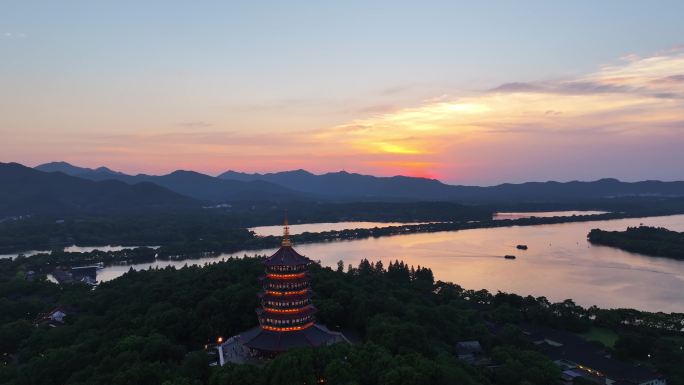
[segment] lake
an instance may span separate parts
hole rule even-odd
[[[368,229],[377,227],[381,227],[435,223],[433,222],[414,222],[410,223],[402,222],[379,222],[349,221],[347,222],[294,224],[290,224],[290,234],[294,235],[306,232],[313,232],[336,231],[348,229]],[[546,212],[497,212],[492,217],[493,220],[513,219],[536,217],[553,217],[557,216],[564,217],[576,215],[594,215],[607,213],[604,211],[548,211]],[[277,225],[273,226],[260,226],[248,229],[253,231],[260,236],[277,236],[282,235],[283,230],[282,225]]]
[[[290,224],[290,234],[293,235],[300,234],[306,232],[315,232],[336,231],[348,229],[368,229],[378,227],[382,227],[408,225],[422,224],[431,222],[414,222],[410,223],[402,222],[369,222],[358,221],[354,222],[315,223],[305,224]],[[248,229],[260,236],[279,236],[283,234],[283,225],[276,225],[274,226],[261,226]]]
[[[500,212],[494,213],[492,220],[518,219],[535,217],[542,218],[546,218],[560,216],[558,217],[563,217],[585,215],[596,215],[608,213],[605,211],[550,211],[548,212]]]
[[[614,248],[590,245],[585,237],[593,227],[608,230],[623,230],[627,227],[640,225],[659,226],[684,232],[684,215],[671,216],[624,219],[531,226],[477,229],[432,233],[424,233],[315,244],[294,245],[299,252],[327,266],[334,267],[339,260],[356,266],[361,259],[380,260],[387,266],[390,260],[403,260],[409,264],[431,267],[437,279],[454,282],[468,289],[486,289],[494,293],[499,290],[523,295],[544,296],[555,302],[571,298],[584,307],[594,305],[606,308],[625,307],[651,311],[684,312],[684,262],[666,258],[652,257],[626,252]],[[180,267],[186,264],[201,264],[217,261],[227,257],[260,254],[272,254],[275,249],[245,251],[197,260],[181,261],[160,261],[132,266],[137,269],[173,265]],[[131,266],[110,266],[98,272],[98,280],[106,281],[124,274]],[[526,244],[530,248],[525,251],[515,249],[516,244]],[[502,257],[506,254],[517,255],[517,260],[507,260]]]
[[[72,245],[64,248],[63,250],[66,252],[80,252],[87,253],[96,250],[107,252],[110,251],[120,251],[120,250],[136,248],[142,246],[123,246],[113,245],[91,246],[82,246]],[[31,250],[18,253],[4,254],[0,254],[0,259],[5,258],[15,258],[19,255],[22,254],[27,257],[38,254],[43,253],[51,253],[51,250]],[[144,246],[156,249],[160,246]]]
[[[434,222],[369,222],[369,221],[346,221],[346,222],[296,224],[290,225],[290,234],[297,235],[306,232],[338,231],[344,229],[369,229],[375,227],[401,226],[401,225],[415,225],[416,224],[434,223]],[[595,215],[605,213],[604,211],[500,212],[493,215],[492,220],[529,218],[534,216],[536,217],[572,216],[572,215]],[[159,246],[147,246],[142,244],[141,246],[113,246],[113,245],[104,245],[104,246],[76,246],[76,245],[69,246],[64,249],[66,252],[90,252],[94,250],[100,250],[100,251],[119,251],[127,248],[141,247],[141,246],[149,247],[157,249]],[[248,229],[260,236],[279,236],[282,235],[283,229],[281,225],[259,226]],[[28,250],[20,253],[0,254],[0,258],[14,258],[20,254],[27,256],[43,253],[50,253],[50,250]]]

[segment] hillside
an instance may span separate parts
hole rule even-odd
[[[629,227],[624,231],[606,231],[598,229],[592,229],[588,235],[588,239],[591,243],[619,248],[623,250],[647,255],[665,257],[684,260],[684,233],[673,231],[663,228],[659,228],[644,226],[638,227]]]
[[[258,365],[211,366],[205,347],[220,337],[230,337],[258,324],[254,309],[258,304],[259,276],[263,271],[262,259],[240,258],[208,265],[132,271],[93,290],[80,284],[56,285],[46,280],[40,255],[26,258],[0,260],[0,295],[4,300],[0,321],[0,383],[53,385],[64,384],[119,384],[136,385],[193,384],[232,385],[315,384],[325,377],[325,384],[393,384],[544,385],[556,383],[561,371],[551,361],[548,344],[535,344],[527,330],[565,339],[572,335],[573,348],[580,347],[583,357],[608,353],[598,345],[578,344],[574,332],[586,332],[600,328],[616,336],[613,355],[624,360],[646,361],[668,377],[668,383],[677,384],[682,375],[681,333],[672,330],[681,326],[681,314],[646,313],[628,309],[605,310],[594,307],[585,310],[570,300],[551,304],[546,298],[465,289],[453,283],[435,282],[432,270],[396,262],[386,265],[363,260],[355,267],[331,269],[313,263],[310,267],[318,322],[354,337],[354,344],[291,350]],[[492,365],[473,366],[457,358],[455,347],[459,341],[478,340],[483,348],[483,363]],[[67,314],[65,324],[33,324],[40,314],[60,306]],[[611,359],[609,367],[613,373],[635,372],[635,366]],[[30,269],[38,274],[33,281],[21,279]]]
[[[113,180],[97,182],[67,175],[58,172],[50,173],[35,170],[16,163],[0,163],[0,216],[48,214],[108,212],[187,207],[198,207],[200,202],[178,194],[152,183],[142,183],[131,185]]]
[[[587,182],[578,181],[564,182],[530,182],[518,184],[508,183],[489,187],[454,185],[449,185],[433,179],[418,178],[401,176],[387,177],[379,177],[343,172],[316,175],[303,170],[296,170],[269,174],[250,174],[228,171],[217,177],[224,179],[251,181],[261,180],[275,183],[294,190],[338,198],[353,197],[361,197],[365,199],[395,198],[417,200],[443,200],[467,203],[553,202],[565,202],[636,196],[668,197],[684,196],[684,182],[664,182],[658,181],[624,182],[614,179],[604,179]]]
[[[343,171],[317,175],[304,170],[299,170],[262,174],[253,174],[228,171],[215,177],[191,171],[180,170],[161,176],[139,174],[134,176],[113,171],[105,167],[91,169],[74,166],[64,162],[55,162],[39,166],[43,170],[57,171],[97,181],[114,179],[129,183],[151,182],[183,195],[204,201],[219,202],[244,200],[287,201],[300,200],[367,201],[446,201],[475,204],[558,203],[573,203],[634,197],[646,197],[655,198],[684,196],[684,182],[666,182],[656,181],[624,182],[614,179],[602,179],[594,181],[548,182],[529,182],[518,184],[507,183],[488,187],[457,185],[451,185],[432,179],[402,176],[380,177],[350,173]]]
[[[281,201],[303,199],[307,197],[306,195],[266,181],[247,181],[225,180],[192,171],[178,170],[166,175],[159,176],[142,174],[130,175],[112,171],[105,167],[93,169],[78,167],[65,162],[55,162],[36,167],[45,170],[56,171],[96,181],[116,180],[130,184],[135,184],[145,182],[153,183],[175,192],[195,199],[218,203],[229,201],[255,200]]]
[[[370,200],[389,199],[418,200],[453,200],[453,194],[452,187],[436,180],[430,179],[400,176],[388,177],[380,177],[350,173],[344,171],[319,175],[312,174],[304,170],[296,170],[269,174],[246,174],[229,171],[218,176],[218,178],[224,179],[248,181],[256,181],[260,180],[278,184],[294,190],[330,197],[339,198]]]
[[[68,175],[75,176],[82,176],[91,174],[112,175],[126,175],[122,173],[114,171],[104,166],[93,169],[75,166],[61,160],[60,162],[50,162],[33,167],[37,170],[45,172],[62,172]]]

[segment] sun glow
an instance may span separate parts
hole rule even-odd
[[[396,154],[420,154],[421,151],[417,149],[411,148],[407,146],[389,143],[379,142],[381,143],[372,143],[379,151],[387,153]]]
[[[527,167],[545,164],[537,160],[549,158],[547,142],[562,141],[565,149],[599,139],[627,146],[639,145],[633,140],[656,134],[672,137],[673,124],[679,127],[684,119],[684,52],[678,51],[665,55],[648,58],[631,58],[626,61],[577,78],[529,83],[510,83],[479,93],[450,98],[446,97],[425,101],[422,105],[399,109],[316,132],[316,140],[322,142],[335,139],[337,146],[350,152],[356,161],[372,167],[378,167],[386,173],[407,173],[405,165],[422,165],[414,168],[422,175],[440,174],[461,175],[473,174],[477,167],[513,167],[524,158],[532,162]],[[525,156],[501,162],[519,151],[524,151]],[[489,156],[482,160],[483,149]],[[482,165],[473,164],[477,158]],[[471,169],[466,172],[462,170],[467,166]]]
[[[621,155],[621,159],[614,158],[615,170],[623,170],[637,149],[650,139],[654,158],[662,159],[661,167],[671,167],[674,149],[684,145],[684,52],[675,50],[648,57],[631,56],[612,65],[599,68],[594,72],[568,78],[507,83],[476,92],[462,92],[430,99],[388,107],[356,115],[352,113],[336,121],[296,130],[291,122],[288,129],[279,129],[277,122],[266,122],[260,130],[231,130],[232,124],[195,125],[192,130],[170,132],[143,130],[100,137],[83,134],[72,137],[63,134],[56,142],[46,144],[27,137],[22,140],[49,158],[57,149],[70,151],[73,157],[64,159],[85,166],[107,165],[123,171],[140,171],[141,164],[156,168],[153,173],[165,173],[179,168],[200,170],[217,174],[231,167],[263,172],[302,168],[318,173],[343,169],[354,172],[389,176],[394,175],[435,176],[450,182],[479,183],[479,179],[514,180],[524,174],[544,175],[540,170],[548,166],[550,175],[567,164],[560,160],[554,169],[548,161],[566,153],[566,159],[580,164],[593,155],[595,163],[601,161],[602,152]],[[10,154],[13,148],[7,145],[3,150]],[[81,147],[88,147],[88,152],[75,151]]]

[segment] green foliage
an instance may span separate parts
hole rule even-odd
[[[592,229],[588,235],[589,242],[598,244],[616,247],[629,251],[655,256],[661,256],[684,260],[684,233],[672,231],[662,228],[642,226],[638,227],[628,227],[624,232],[614,231],[605,231],[598,229]]]
[[[501,363],[501,368],[495,372],[494,378],[496,383],[504,385],[533,384],[543,385],[554,383],[558,380],[560,373],[559,368],[554,364],[546,359],[538,353],[529,351],[524,351],[508,346],[498,346],[493,349],[492,354],[492,358],[497,362]]]
[[[350,221],[407,222],[429,221],[454,222],[454,226],[463,226],[467,221],[491,219],[491,210],[446,202],[392,202],[388,203],[374,202],[333,203],[313,202],[296,202],[280,203],[261,201],[254,202],[245,201],[230,203],[224,207],[196,209],[122,211],[122,213],[79,213],[75,214],[32,216],[10,219],[0,217],[0,253],[19,252],[23,250],[44,250],[59,249],[73,244],[84,245],[157,245],[166,247],[162,254],[173,255],[206,252],[234,251],[242,249],[270,247],[278,244],[277,237],[255,238],[246,228],[255,226],[281,224],[285,210],[289,210],[291,223],[312,223]],[[354,230],[320,233],[304,233],[295,238],[300,243],[342,238],[367,237],[406,232],[400,225],[373,232],[366,230],[359,234]],[[431,228],[415,225],[414,231],[431,231]]]
[[[666,328],[682,320],[675,315],[659,315],[623,310],[583,309],[570,301],[552,305],[545,299],[462,289],[457,285],[434,281],[430,269],[409,266],[399,261],[393,262],[385,269],[381,264],[364,261],[346,273],[314,265],[310,268],[319,320],[333,329],[349,331],[361,341],[353,345],[342,344],[314,349],[291,350],[260,366],[243,365],[209,366],[204,346],[219,337],[235,335],[255,325],[258,284],[256,277],[264,271],[259,259],[246,258],[208,265],[129,272],[120,278],[101,284],[95,291],[79,285],[58,286],[40,279],[29,282],[18,269],[25,268],[25,262],[0,262],[0,303],[5,311],[0,313],[0,332],[5,364],[0,367],[0,383],[39,384],[83,384],[100,383],[134,385],[318,384],[322,379],[328,384],[547,384],[558,378],[557,369],[548,359],[534,352],[515,325],[520,321],[537,322],[568,329],[594,322],[612,330],[618,325],[636,325],[616,343],[616,352],[626,359],[642,359],[638,346],[647,346],[657,368],[675,374],[683,356],[673,348],[678,342]],[[455,359],[453,345],[460,340],[479,340],[500,369],[494,371],[469,366]],[[67,309],[67,324],[54,328],[32,326],[35,316],[58,306]],[[484,321],[504,325],[496,335],[490,333]]]
[[[588,331],[581,334],[582,337],[590,341],[596,341],[609,348],[613,348],[618,338],[617,334],[611,330],[605,328],[597,327],[593,327]]]

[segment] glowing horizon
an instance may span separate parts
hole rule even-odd
[[[161,11],[153,6],[94,5],[79,1],[66,10],[47,5],[36,11],[20,4],[9,8],[1,18],[7,31],[0,31],[0,81],[6,86],[0,89],[0,161],[33,165],[60,160],[84,167],[104,166],[127,173],[165,174],[181,168],[214,175],[230,170],[259,173],[304,169],[317,174],[340,171],[383,176],[403,175],[433,178],[449,183],[474,184],[555,180],[593,180],[610,176],[629,181],[651,179],[684,180],[684,55],[679,36],[684,36],[684,27],[675,16],[683,6],[675,1],[654,15],[642,13],[642,5],[622,3],[626,13],[615,17],[610,6],[585,3],[572,6],[535,5],[547,18],[541,21],[504,1],[496,11],[468,4],[475,19],[447,12],[461,8],[437,1],[434,10],[403,4],[387,14],[367,11],[362,2],[334,6],[334,12],[322,5],[294,7],[272,4],[268,10],[250,6],[211,5],[204,8],[175,4]],[[73,12],[81,18],[65,16],[64,25],[45,23],[54,12]],[[549,36],[530,36],[529,20],[542,23]],[[479,39],[490,46],[472,45],[464,33],[477,30]],[[653,29],[629,35],[636,19]],[[516,15],[521,23],[504,29],[501,23],[510,15]],[[577,49],[575,53],[557,50],[560,38]],[[596,12],[596,20],[585,20],[582,10],[588,7]],[[357,31],[344,28],[350,15],[355,15]],[[185,21],[184,13],[195,13],[204,22]],[[621,36],[600,33],[608,26],[625,34]],[[423,29],[407,31],[400,27],[414,22]],[[516,49],[496,42],[506,36]],[[450,19],[458,16],[460,24],[439,24]],[[319,18],[304,17],[303,10]],[[459,52],[444,50],[453,45]]]

